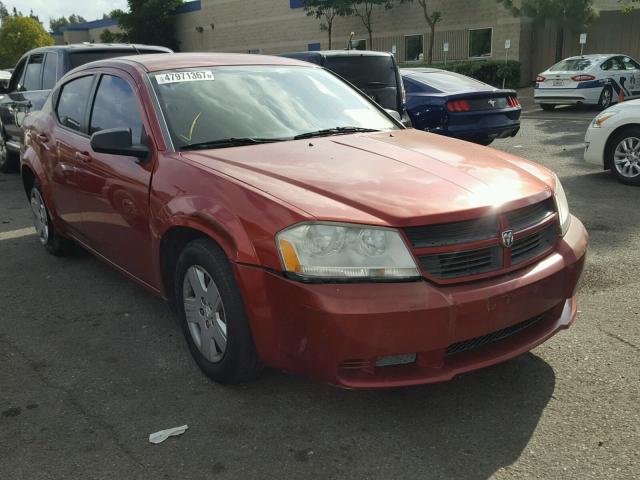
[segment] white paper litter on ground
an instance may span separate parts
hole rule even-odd
[[[188,425],[184,425],[182,426],[164,430],[153,433],[149,435],[149,442],[154,443],[152,444],[157,444],[161,443],[171,436],[175,436],[183,434],[188,428]]]

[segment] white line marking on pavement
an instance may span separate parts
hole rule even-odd
[[[18,238],[37,234],[33,227],[28,227],[30,228],[26,228],[5,232],[0,232],[0,241]]]

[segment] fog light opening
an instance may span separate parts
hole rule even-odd
[[[384,367],[393,366],[414,364],[417,358],[417,354],[415,352],[410,354],[396,355],[390,356],[378,357],[375,362],[376,367]]]

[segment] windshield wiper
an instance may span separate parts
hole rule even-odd
[[[206,149],[225,148],[250,145],[271,143],[283,141],[288,139],[271,138],[273,139],[263,138],[253,138],[249,137],[237,138],[233,137],[229,138],[209,141],[196,143],[182,146],[179,150],[193,150]]]
[[[344,127],[336,127],[319,130],[305,133],[294,136],[294,140],[303,139],[326,136],[346,134],[362,132],[376,132],[380,130],[367,128],[346,126]]]

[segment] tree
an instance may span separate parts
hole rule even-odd
[[[321,20],[320,30],[328,32],[328,37],[329,49],[332,49],[332,39],[333,25],[336,17],[350,15],[352,12],[349,0],[304,0],[304,8],[307,15],[315,18]]]
[[[84,23],[88,21],[80,15],[73,14],[68,17],[62,16],[58,18],[49,18],[50,30],[56,33],[61,32],[63,28],[69,25],[73,24]]]
[[[124,35],[121,34],[112,32],[112,31],[108,29],[105,29],[101,32],[100,37],[100,41],[103,43],[115,43],[123,41],[127,40],[122,36]]]
[[[392,8],[395,4],[404,3],[412,0],[353,0],[350,2],[350,12],[361,20],[368,33],[369,41],[368,48],[372,49],[373,39],[372,33],[373,31],[373,14],[376,7],[382,7],[388,10]]]
[[[53,39],[38,21],[30,17],[16,16],[9,16],[3,22],[2,27],[0,27],[0,65],[5,66],[14,66],[21,56],[26,52],[34,48],[53,44]]]
[[[536,25],[542,25],[551,26],[557,28],[556,45],[556,61],[562,61],[565,32],[582,29],[597,17],[597,12],[593,5],[593,0],[521,0],[520,8],[514,4],[514,0],[495,0],[502,4],[515,16],[525,16],[531,18]]]
[[[4,21],[9,15],[9,13],[6,7],[3,2],[0,1],[0,22],[4,22]]]
[[[111,13],[111,17],[117,19],[124,32],[123,38],[128,42],[161,45],[177,50],[178,44],[175,34],[175,13],[178,7],[182,4],[182,0],[128,0],[129,11],[115,10]]]

